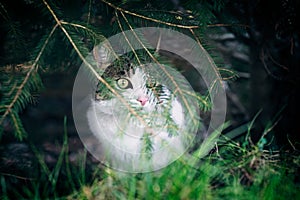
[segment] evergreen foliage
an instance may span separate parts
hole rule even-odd
[[[66,1],[51,1],[43,0],[42,2],[30,1],[21,2],[21,6],[32,11],[33,18],[37,17],[41,15],[43,17],[35,21],[24,18],[20,18],[15,21],[6,8],[11,4],[1,3],[0,11],[2,20],[5,24],[5,28],[8,32],[5,38],[4,45],[8,51],[4,51],[4,57],[1,57],[1,88],[0,111],[1,116],[0,121],[1,127],[0,134],[8,131],[12,127],[17,138],[21,140],[26,136],[26,131],[23,126],[21,121],[19,115],[26,107],[30,103],[36,102],[36,97],[43,87],[41,75],[47,73],[53,73],[57,71],[69,70],[72,66],[77,66],[82,62],[86,63],[85,57],[92,48],[107,37],[119,32],[145,26],[154,26],[171,28],[185,33],[196,39],[202,47],[200,41],[205,33],[207,25],[213,22],[214,18],[213,12],[221,9],[223,4],[221,0],[211,2],[211,4],[204,1],[188,1],[181,5],[177,5],[174,1],[90,1],[82,2],[76,0],[72,6]],[[203,110],[209,110],[210,103],[199,95],[198,99]],[[155,52],[144,49],[147,57],[151,59],[155,59]],[[143,55],[133,52],[136,61],[144,60]],[[227,72],[233,74],[230,70],[222,71],[222,73]],[[173,75],[162,74],[168,78]],[[30,32],[34,26],[34,33]],[[40,22],[48,22],[44,25]],[[19,26],[20,23],[25,25]]]

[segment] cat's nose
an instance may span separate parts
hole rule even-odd
[[[136,100],[140,102],[142,106],[144,106],[148,100],[148,97],[142,96],[140,97]]]

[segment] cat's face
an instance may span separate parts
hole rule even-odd
[[[146,75],[142,69],[138,68],[134,70],[130,70],[129,72],[125,73],[119,77],[117,77],[114,83],[115,87],[122,96],[123,97],[128,100],[132,103],[136,105],[139,105],[143,107],[148,107],[150,103],[150,89],[146,87]]]
[[[133,107],[138,109],[138,110],[150,112],[156,109],[161,106],[164,101],[166,96],[171,93],[163,86],[156,82],[145,72],[145,68],[139,67],[134,67],[136,68],[126,66],[128,67],[114,71],[109,70],[104,76],[111,86]],[[112,94],[112,92],[107,90],[103,84],[99,83],[96,92],[95,99],[99,101],[113,101],[117,102],[122,101]]]

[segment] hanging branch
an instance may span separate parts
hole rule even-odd
[[[125,13],[142,19],[155,22],[160,24],[164,24],[170,26],[179,28],[188,29],[199,28],[199,26],[190,26],[178,24],[171,23],[149,17],[139,14],[131,12],[127,10],[121,8],[105,0],[101,0],[102,2],[119,11],[122,13]]]
[[[183,92],[177,83],[174,79],[174,78],[167,70],[164,66],[160,64],[160,63],[151,53],[143,43],[137,35],[131,26],[130,25],[130,29],[137,40],[141,45],[146,52],[155,63],[158,64],[158,65],[171,81],[172,83],[176,88],[176,90],[182,98],[183,102],[188,110],[189,114],[192,116],[193,116],[193,112],[190,107],[189,104],[183,94]],[[128,25],[129,23],[126,17],[122,11],[121,14],[125,21],[126,21]],[[195,125],[196,123],[197,125],[197,120],[193,118],[192,119]]]
[[[128,38],[124,32],[124,30],[119,19],[117,12],[115,12],[116,17],[118,24],[119,27],[122,32],[123,35],[127,43],[130,47],[132,51],[133,52],[135,57],[137,60],[140,66],[142,64],[135,50],[129,41]],[[128,22],[126,21],[130,28],[132,31],[132,28]]]
[[[98,80],[102,82],[119,100],[128,108],[129,112],[133,114],[143,125],[149,129],[150,129],[146,122],[143,119],[135,110],[131,108],[131,107],[128,103],[113,87],[109,85],[109,83],[102,78],[93,67],[85,58],[80,51],[68,32],[65,28],[62,23],[58,18],[47,2],[46,0],[43,0],[44,3],[51,14],[55,20],[60,29],[61,29],[71,44],[78,55],[79,57],[88,68],[95,76]]]
[[[57,27],[57,25],[56,24],[50,32],[47,38],[37,56],[33,63],[30,67],[24,79],[18,87],[17,91],[15,95],[12,99],[8,106],[4,106],[6,110],[0,119],[0,124],[3,124],[4,120],[7,116],[9,114],[11,114],[11,116],[14,121],[14,125],[19,127],[18,125],[19,123],[17,122],[15,114],[13,113],[13,109],[20,98],[20,97],[24,91],[25,86],[33,75],[33,73],[37,71],[39,66],[38,67],[38,63],[41,57],[45,50],[45,49],[49,42]],[[22,138],[20,134],[18,134],[20,139],[21,138]],[[15,87],[16,89],[16,86],[12,88],[12,91]]]
[[[40,63],[45,53],[46,48],[58,27],[63,33],[80,59],[98,80],[116,96],[137,119],[141,121],[142,124],[149,128],[147,124],[139,114],[138,112],[131,108],[127,101],[106,81],[98,74],[96,70],[86,59],[75,37],[69,29],[71,27],[77,31],[80,30],[91,37],[101,41],[103,37],[86,24],[86,26],[79,23],[68,22],[64,21],[58,17],[56,12],[50,6],[47,0],[43,0],[42,2],[50,13],[56,23],[48,35],[46,35],[45,41],[40,43],[41,47],[37,54],[32,64],[27,70],[23,80],[11,84],[10,91],[8,91],[11,95],[8,103],[1,106],[0,108],[3,114],[0,119],[0,123],[2,126],[4,121],[10,114],[12,121],[16,121],[15,128],[21,131],[21,127],[19,121],[18,109],[13,108],[24,108],[32,91],[33,90],[25,91],[30,80],[34,80],[33,77],[39,68],[38,63]],[[187,109],[188,112],[191,116],[193,112],[188,102],[187,95],[197,98],[204,105],[208,105],[210,102],[203,98],[196,95],[192,95],[181,86],[179,80],[176,80],[172,74],[165,66],[161,64],[155,56],[151,53],[142,40],[134,31],[134,27],[128,19],[128,15],[144,20],[166,25],[170,27],[174,27],[184,29],[188,29],[192,34],[196,40],[200,48],[204,51],[204,48],[193,30],[201,27],[197,25],[186,25],[168,22],[138,14],[119,7],[105,0],[100,0],[105,4],[115,9],[116,20],[121,31],[124,32],[124,27],[122,22],[125,22],[137,40],[150,58],[157,64],[165,76],[172,84],[176,88],[174,92],[178,94],[182,99],[184,105]],[[133,47],[126,35],[123,33],[124,36],[135,57],[139,64],[142,64],[139,56]],[[4,19],[8,19],[7,12],[0,2],[0,14]],[[92,5],[90,0],[88,3],[88,18],[86,22],[88,25],[91,18]],[[219,78],[214,82],[220,81],[223,84],[220,77],[219,77],[218,70],[213,67]],[[208,56],[209,62],[211,66],[213,63],[212,59]],[[193,122],[197,123],[196,119],[192,118]],[[179,14],[175,12],[169,12],[172,14]],[[118,14],[120,14],[122,21],[119,18]],[[218,23],[214,26],[220,26]],[[28,95],[23,98],[22,95]],[[207,25],[211,27],[215,25]],[[157,49],[159,48],[159,42],[158,44]],[[214,87],[214,83],[213,85],[210,87]]]

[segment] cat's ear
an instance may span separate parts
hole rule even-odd
[[[111,46],[108,42],[103,42],[104,43],[100,43],[102,44],[95,47],[94,46],[93,52],[93,56],[97,64],[97,68],[100,69],[104,70],[115,60],[117,56],[114,52],[114,51]]]

